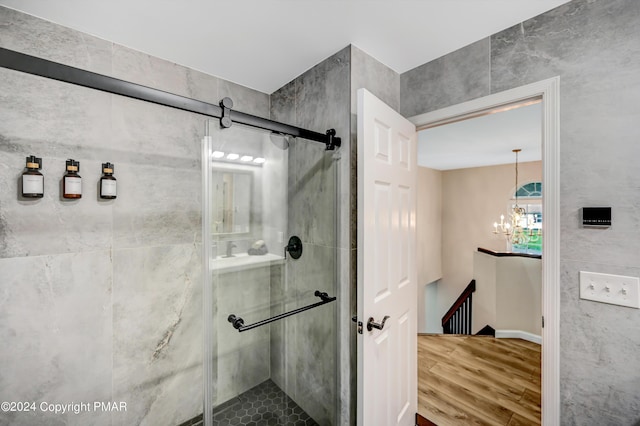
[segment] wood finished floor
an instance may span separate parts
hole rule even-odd
[[[418,335],[418,413],[438,426],[481,425],[540,425],[541,419],[541,345],[518,339],[498,339],[482,336]]]

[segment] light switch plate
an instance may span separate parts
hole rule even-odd
[[[632,277],[606,274],[580,271],[580,298],[583,299],[640,309],[640,279],[637,277]]]

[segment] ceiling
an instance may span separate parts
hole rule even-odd
[[[424,130],[418,132],[418,165],[439,170],[446,170],[514,163],[516,159],[512,149],[523,149],[518,155],[518,162],[541,161],[542,133],[542,103],[524,106]]]
[[[397,72],[402,73],[569,1],[566,0],[247,0],[0,0],[0,4],[208,73],[269,94],[349,44],[355,45]]]

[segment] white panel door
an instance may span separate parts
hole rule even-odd
[[[417,178],[416,133],[415,126],[365,89],[358,89],[358,96],[358,302],[358,319],[363,325],[362,334],[358,334],[358,424],[368,426],[414,425],[417,406],[417,278],[415,253],[416,187]],[[388,318],[381,329],[367,327],[370,318],[380,326],[387,315]]]

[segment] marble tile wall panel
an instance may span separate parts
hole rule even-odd
[[[97,181],[101,174],[100,163],[111,152],[105,147],[109,126],[110,97],[104,94],[12,71],[0,69],[0,114],[4,117],[0,122],[0,216],[0,258],[72,252],[110,248],[112,217],[110,204],[97,202]],[[25,157],[32,154],[42,158],[45,187],[45,197],[37,200],[25,200],[20,197],[20,178],[25,166]],[[62,200],[60,183],[65,171],[65,161],[68,157],[80,161],[80,174],[83,178],[83,199],[75,201]]]
[[[217,361],[218,371],[218,397],[217,404],[221,404],[270,378],[270,329],[268,325],[240,333],[226,320],[230,314],[242,317],[247,325],[270,317],[271,313],[270,295],[271,267],[262,267],[249,270],[220,274],[218,289],[218,313],[217,317],[218,331],[218,357]]]
[[[581,0],[575,0],[492,36],[491,41],[492,91],[495,92],[557,75],[571,77],[562,80],[561,91],[565,92],[574,88],[578,91],[607,92],[609,84],[615,84],[619,80],[635,79],[640,61],[638,57],[637,32],[633,30],[638,21],[638,3],[628,0],[618,0],[609,2]]]
[[[159,148],[161,153],[170,153],[200,159],[200,141],[204,133],[204,124],[206,116],[189,113],[122,97],[114,96],[114,141],[121,141],[125,147],[137,147],[142,152],[156,153],[155,149]],[[114,44],[113,49],[113,76],[124,80],[217,105],[219,101],[219,87],[221,80],[216,77],[170,62],[149,55],[126,47]]]
[[[349,176],[348,134],[349,124],[345,109],[348,99],[345,95],[349,87],[350,47],[347,47],[275,92],[271,95],[271,119],[322,132],[329,128],[335,128],[342,141],[343,147],[332,153],[321,154],[318,143],[306,141],[295,142],[290,150],[290,174],[310,176],[310,171],[328,167],[327,159],[322,157],[330,157],[339,170],[330,172],[339,174],[336,185],[343,180],[342,175]],[[290,191],[294,193],[299,192],[295,185],[300,182],[298,178],[290,177]],[[341,205],[337,208],[349,208],[349,204]],[[335,200],[328,200],[328,193],[326,202],[336,204]],[[298,223],[308,228],[314,225]],[[314,189],[302,193],[312,193],[318,189]],[[296,221],[304,221],[300,214]],[[349,190],[338,189],[341,193]],[[323,164],[318,164],[321,157]],[[339,196],[341,201],[345,197]]]
[[[299,125],[305,128],[316,129],[321,132],[329,128],[334,128],[341,139],[342,147],[332,152],[324,151],[322,145],[312,142],[305,142],[306,152],[301,152],[292,162],[290,152],[290,168],[297,167],[297,189],[290,193],[292,198],[300,196],[301,208],[293,210],[302,213],[301,222],[291,219],[292,224],[299,224],[306,228],[308,241],[332,247],[344,246],[348,243],[342,232],[344,219],[350,210],[350,205],[341,203],[345,200],[350,173],[348,166],[350,161],[349,120],[349,88],[350,48],[345,48],[299,78],[297,89],[296,115]],[[316,174],[315,170],[322,170],[322,174]]]
[[[232,82],[199,72],[183,66],[122,46],[113,44],[113,76],[140,84],[188,97],[197,99],[217,105],[223,97],[230,97],[234,103],[233,109],[250,114],[268,118],[269,114],[269,95],[240,85]]]
[[[336,325],[337,311],[337,303],[333,302],[286,319],[287,323],[286,347],[288,376],[296,381],[289,380],[289,389],[284,390],[313,418],[321,424],[333,424],[337,402],[337,329]],[[315,290],[324,291],[331,295],[336,295],[337,285],[335,277],[336,253],[335,248],[310,244],[305,247],[302,257],[297,260],[291,260],[287,263],[288,275],[287,310],[314,303],[318,300],[314,295]]]
[[[348,118],[350,85],[349,81],[350,71],[350,48],[346,47],[306,72],[296,79],[296,117],[297,125],[312,130],[323,133],[330,128],[334,128],[341,137],[348,128]]]
[[[113,386],[114,398],[128,402],[128,409],[125,415],[113,418],[114,424],[123,425],[137,424],[144,425],[166,424],[175,425],[192,418],[202,412],[202,298],[200,244],[179,245],[115,250],[113,254]]]
[[[78,402],[112,401],[112,310],[112,281],[110,252],[102,250],[92,252],[0,259],[0,338],[3,342],[0,348],[0,400],[5,401],[28,401],[36,403],[36,411],[32,413],[3,413],[0,417],[0,425],[83,425],[89,423],[99,425],[111,425],[111,413],[84,412],[79,414],[59,414],[44,412],[40,409],[41,402],[66,404]]]
[[[161,165],[182,165],[173,161],[184,159],[197,161],[196,165],[200,165],[201,147],[201,141],[204,134],[204,118],[200,115],[114,95],[110,112],[112,127],[110,137],[110,143],[115,151],[125,159],[133,163]]]
[[[230,97],[233,102],[233,109],[245,113],[267,118],[269,118],[270,108],[270,99],[269,95],[263,93],[220,78],[219,83],[219,99],[216,104],[225,97]]]
[[[340,200],[349,199],[350,174],[349,121],[351,48],[347,47],[302,75],[273,94],[271,98],[271,118],[320,132],[333,127],[342,140],[342,148],[332,153],[326,153],[323,146],[313,142],[298,140],[289,147],[289,199],[288,220],[289,234],[299,235],[305,245],[302,259],[288,261],[285,298],[287,311],[314,301],[308,299],[317,288],[308,288],[326,283],[331,285],[330,294],[337,294],[336,250],[338,246],[349,246],[348,231],[339,234],[338,228],[349,222],[350,204],[338,205]],[[271,339],[285,349],[281,351],[272,351],[272,365],[286,365],[285,372],[273,379],[316,420],[323,424],[333,424],[338,406],[337,392],[337,306],[328,308],[333,310],[330,316],[323,316],[323,328],[316,330],[304,319],[293,318],[285,322],[277,332],[284,335],[284,342]],[[322,344],[329,353],[314,365],[309,365],[308,351]],[[328,263],[321,257],[308,258],[310,252],[324,251],[332,252],[332,261]],[[296,273],[294,268],[313,268],[312,264],[324,269],[316,275],[307,271]],[[309,311],[310,319],[320,314]],[[339,303],[349,303],[339,298]],[[332,339],[328,344],[322,339]],[[325,333],[334,334],[329,338]]]
[[[189,97],[213,104],[218,104],[219,100],[218,87],[220,81],[217,77],[201,72],[188,68],[187,67],[186,75]]]
[[[118,201],[114,203],[113,220],[114,247],[125,248],[165,244],[182,244],[201,240],[201,178],[200,157],[203,122],[197,115],[120,97],[114,97],[112,114],[113,120],[112,141],[115,174],[119,184]]]
[[[303,242],[336,247],[336,219],[337,208],[336,161],[333,154],[326,151],[322,145],[304,140],[297,140],[289,147],[289,195],[288,200],[289,204],[288,217],[289,235],[298,235]]]
[[[400,78],[401,101],[400,112],[404,117],[409,117],[463,102],[490,94],[491,86],[491,38],[486,38],[442,57],[403,73]]]
[[[172,167],[156,167],[148,165],[138,165],[123,163],[118,167],[116,162],[119,186],[118,202],[113,205],[113,232],[114,248],[125,248],[172,244],[180,244],[201,241],[201,188],[199,182],[201,174],[197,167],[187,170],[177,170]]]
[[[622,266],[586,261],[564,260],[561,271],[562,288],[561,286],[562,323],[560,348],[562,354],[560,367],[561,371],[562,425],[602,424],[635,425],[640,419],[640,399],[637,394],[640,387],[640,377],[637,373],[637,350],[640,345],[640,335],[637,331],[638,310],[629,308],[577,299],[579,292],[579,271],[587,271],[640,277],[640,267],[637,263],[632,266]]]
[[[292,125],[297,125],[296,108],[296,86],[297,78],[288,83],[270,95],[270,119]]]
[[[113,44],[112,53],[113,66],[112,73],[113,77],[176,94],[190,97],[194,94],[190,92],[187,76],[187,68],[182,66],[118,44]]]
[[[246,113],[268,118],[269,114],[269,95],[264,93],[178,65],[126,47],[114,45],[113,60],[113,76],[144,85],[188,97],[197,99],[217,105],[223,97],[230,97],[234,103],[233,109]]]
[[[351,45],[351,113],[357,113],[357,90],[361,88],[365,88],[395,110],[399,112],[400,106],[400,75],[396,72],[367,54],[356,46]]]
[[[290,209],[290,229],[303,233],[299,236],[304,241],[336,247],[336,203],[338,198],[336,160],[344,155],[344,148],[333,153],[324,151],[323,145],[307,141],[298,141],[290,148],[289,159],[290,203],[299,207]],[[350,48],[345,48],[302,75],[296,81],[295,111],[296,117],[296,125],[312,130],[323,132],[330,128],[335,129],[345,145],[348,138],[349,78]]]
[[[628,80],[620,82],[620,86],[607,92],[596,94],[585,91],[584,95],[572,95],[562,96],[562,109],[572,112],[564,115],[561,133],[561,178],[562,226],[561,251],[563,258],[619,265],[637,265],[637,239],[640,235],[639,219],[640,201],[637,196],[637,168],[635,159],[640,155],[640,149],[637,143],[637,123],[640,118],[640,108],[634,107],[633,92],[640,93],[640,78],[635,83]],[[585,229],[580,226],[580,208],[593,205],[612,206],[614,226],[604,230]],[[599,117],[586,123],[583,117]],[[589,165],[590,173],[584,173],[585,165]],[[601,149],[604,140],[609,149]]]
[[[48,148],[49,153],[63,157],[80,152],[82,155],[93,154],[94,149],[104,148],[108,139],[110,124],[111,100],[109,94],[15,71],[1,68],[2,76],[0,83],[3,118],[1,132],[3,138],[12,141],[11,149],[16,151],[25,147]]]
[[[26,14],[5,7],[0,5],[0,46],[9,49],[98,73],[108,75],[111,71],[111,53],[112,43],[102,39]]]

